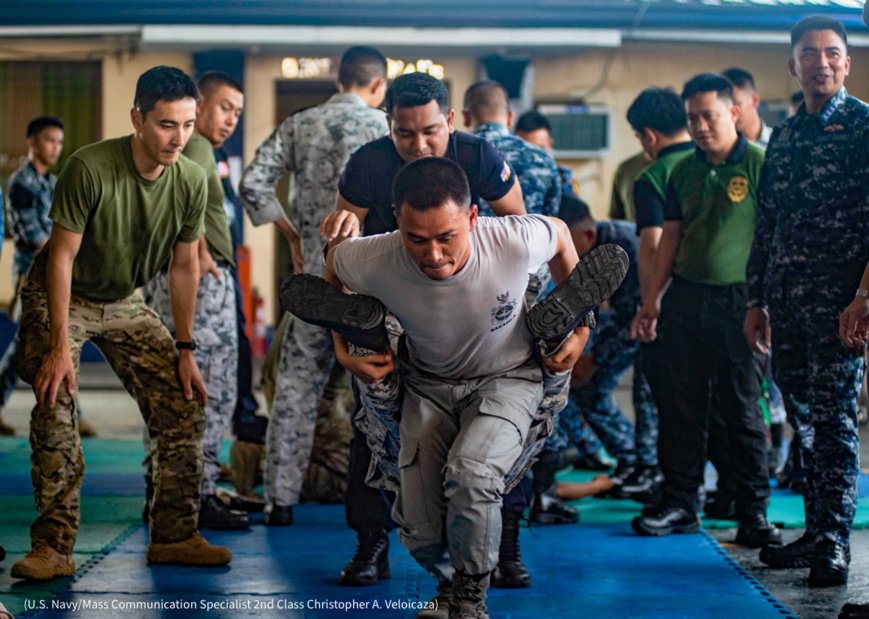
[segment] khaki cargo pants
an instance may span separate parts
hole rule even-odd
[[[206,415],[197,401],[185,401],[177,369],[177,356],[172,338],[154,311],[145,304],[138,293],[115,302],[100,302],[73,296],[69,303],[69,342],[77,379],[83,342],[90,340],[99,348],[128,391],[136,400],[148,428],[158,465],[154,470],[155,493],[150,515],[150,533],[152,542],[169,543],[190,538],[197,529],[202,468],[202,437]],[[31,416],[32,482],[39,516],[30,528],[32,545],[45,544],[64,554],[72,553],[80,520],[80,490],[85,466],[78,432],[74,398],[69,395],[64,382],[58,391],[56,404],[53,408],[35,406]],[[49,349],[49,320],[47,294],[42,285],[32,281],[22,291],[22,315],[19,328],[21,378],[32,384]]]

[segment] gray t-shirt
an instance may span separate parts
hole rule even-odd
[[[476,229],[470,234],[471,252],[468,261],[461,271],[446,280],[433,280],[423,273],[408,254],[399,231],[344,241],[335,251],[334,268],[337,276],[349,290],[379,298],[394,315],[405,329],[411,361],[421,370],[444,378],[461,379],[487,376],[511,370],[525,363],[532,353],[533,339],[525,324],[524,294],[530,275],[554,257],[557,245],[557,230],[547,218],[536,215],[495,218],[478,217]]]

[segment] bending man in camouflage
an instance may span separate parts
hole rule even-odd
[[[32,477],[39,516],[31,527],[32,551],[12,567],[12,577],[43,580],[74,573],[73,553],[80,517],[80,495],[84,466],[74,401],[81,347],[86,340],[94,341],[138,404],[150,432],[157,465],[154,472],[155,494],[150,516],[150,543],[146,553],[149,562],[224,566],[232,557],[228,549],[209,545],[197,532],[206,390],[191,349],[175,350],[171,335],[134,290],[151,280],[171,256],[170,274],[179,349],[191,343],[198,275],[197,244],[202,233],[206,199],[206,183],[204,171],[180,154],[193,129],[198,91],[190,78],[178,69],[162,66],[151,69],[138,78],[132,118],[135,134],[83,147],[70,158],[58,180],[50,215],[54,223],[48,248],[38,253],[22,296],[23,312],[19,330],[22,378],[33,385],[37,401],[31,419]]]
[[[240,196],[254,226],[272,222],[281,230],[292,248],[294,271],[322,275],[324,267],[319,224],[334,207],[339,178],[350,155],[362,145],[385,134],[387,128],[385,115],[375,108],[382,103],[386,87],[387,60],[373,47],[354,47],[345,52],[339,68],[338,93],[323,104],[288,117],[259,148],[254,159],[244,172],[240,187]],[[276,526],[292,524],[292,505],[298,503],[312,449],[317,411],[335,357],[329,330],[292,320],[282,341],[274,402],[266,436],[267,450],[265,473],[266,524]],[[287,171],[294,174],[290,199],[291,223],[275,195],[274,185]]]

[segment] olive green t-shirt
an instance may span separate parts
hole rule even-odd
[[[200,167],[182,155],[174,165],[165,167],[160,177],[154,180],[146,179],[138,173],[133,160],[130,135],[96,143],[79,149],[67,161],[58,178],[49,217],[59,225],[83,236],[80,249],[73,263],[71,291],[73,295],[100,301],[112,301],[125,298],[152,279],[169,260],[175,242],[194,242],[203,235],[207,192],[205,174]],[[30,275],[44,283],[48,254],[47,245],[36,258]]]
[[[212,145],[206,138],[194,131],[188,141],[183,151],[183,155],[195,162],[206,171],[208,196],[205,217],[205,236],[209,251],[215,261],[222,261],[234,266],[232,240],[224,207],[224,192],[222,183],[219,175]]]
[[[683,237],[675,258],[673,273],[693,282],[716,285],[746,283],[746,268],[754,236],[758,211],[758,189],[764,158],[764,149],[748,142],[740,133],[737,145],[725,160],[715,165],[709,163],[703,151],[699,149],[678,163],[672,171],[665,210],[665,221],[683,221]]]

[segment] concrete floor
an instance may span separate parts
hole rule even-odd
[[[845,602],[869,603],[869,529],[852,532],[852,561],[848,586],[823,589],[809,589],[806,585],[808,570],[771,570],[757,560],[757,551],[734,546],[729,543],[735,538],[736,530],[711,530],[713,535],[738,562],[742,565],[782,603],[801,619],[828,619],[837,617],[838,611]],[[103,438],[137,439],[142,436],[143,423],[133,400],[123,391],[120,383],[105,364],[85,364],[80,381],[80,401],[84,414],[99,431]],[[13,395],[3,413],[4,420],[18,430],[19,435],[27,436],[30,411],[35,401],[28,385],[20,385]],[[630,395],[630,376],[626,376],[616,393],[616,399],[628,416],[633,416]],[[861,431],[861,462],[869,462],[869,428],[863,427]],[[802,535],[802,530],[786,530],[783,535],[786,543]]]

